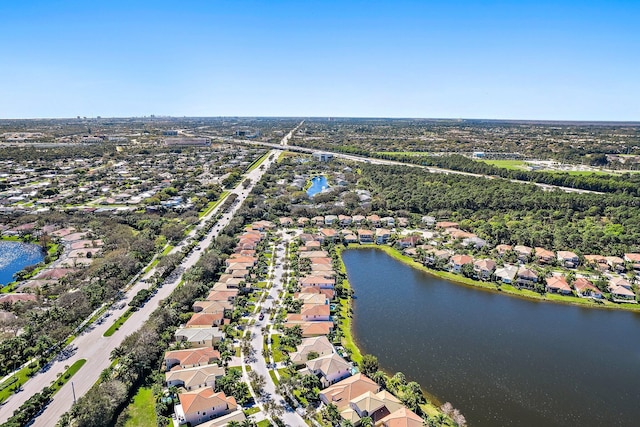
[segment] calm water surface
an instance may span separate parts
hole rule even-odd
[[[36,264],[44,260],[44,255],[41,250],[40,246],[37,245],[11,241],[0,241],[0,286],[3,286],[13,281],[13,274],[23,269],[28,266]]]
[[[312,178],[312,183],[311,187],[307,190],[307,194],[310,198],[311,197],[325,189],[329,187],[328,184],[326,177],[322,176],[319,176]]]
[[[377,356],[382,368],[391,373],[401,371],[411,380],[415,380],[442,401],[449,401],[462,411],[471,427],[522,426],[640,426],[640,315],[627,312],[601,310],[523,300],[453,284],[409,267],[374,249],[344,251],[343,257],[356,298],[354,302],[354,330],[358,344],[366,352]]]

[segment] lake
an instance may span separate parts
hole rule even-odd
[[[449,401],[465,415],[470,427],[533,426],[638,426],[640,420],[640,314],[621,311],[603,310],[524,300],[451,283],[410,267],[375,249],[346,250],[343,255],[350,283],[355,292],[353,328],[357,343],[362,350],[378,357],[381,368],[390,373],[403,372],[409,381],[415,380],[442,402]]]
[[[311,197],[325,189],[329,187],[326,177],[322,176],[317,176],[313,178],[312,179],[312,184],[310,188],[306,191],[308,196]]]
[[[36,264],[44,260],[44,254],[38,245],[12,241],[0,241],[0,286],[3,286],[13,281],[13,275],[28,266]]]

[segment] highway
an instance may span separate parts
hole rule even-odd
[[[281,144],[270,143],[252,140],[242,140],[225,138],[224,141],[244,144],[259,145],[275,149],[282,149],[285,144],[288,151],[298,152],[308,154],[316,152],[321,152],[330,153],[335,157],[355,161],[381,165],[399,165],[424,169],[432,173],[454,174],[489,179],[507,179],[499,177],[472,173],[441,168],[414,164],[391,160],[372,158],[363,156],[347,154],[328,150],[321,150],[293,145],[288,144],[289,137],[286,144],[280,143]],[[547,191],[558,189],[570,193],[583,193],[605,194],[600,192],[540,183],[511,179],[508,181],[521,184],[528,184],[535,185]],[[302,125],[301,123],[296,129]]]
[[[0,423],[4,423],[28,398],[53,382],[66,370],[64,366],[70,366],[79,359],[86,359],[85,365],[59,390],[45,409],[35,420],[33,427],[49,427],[55,424],[62,414],[69,410],[74,400],[74,389],[76,399],[84,395],[99,378],[100,373],[110,365],[109,357],[112,350],[119,346],[125,337],[138,330],[163,299],[167,298],[182,279],[182,274],[196,263],[213,240],[231,220],[254,186],[277,158],[280,151],[272,150],[261,166],[245,174],[238,185],[229,192],[238,195],[237,202],[211,229],[206,236],[190,254],[185,257],[177,270],[181,272],[163,285],[149,300],[145,305],[138,310],[110,337],[103,337],[104,332],[128,309],[127,305],[139,290],[149,286],[145,281],[155,273],[155,268],[145,274],[125,295],[123,308],[113,309],[108,321],[101,324],[94,323],[72,342],[68,348],[72,349],[64,359],[60,358],[52,362],[46,371],[41,371],[23,385],[22,390],[5,401],[0,408]],[[189,238],[193,237],[201,227],[221,209],[222,203],[200,220],[200,224],[193,229],[180,245],[176,245],[172,252],[177,252]],[[242,184],[248,178],[252,183],[245,189]]]

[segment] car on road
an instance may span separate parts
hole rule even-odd
[[[260,313],[259,318],[260,321],[264,320],[264,313]]]

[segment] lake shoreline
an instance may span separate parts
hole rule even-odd
[[[507,295],[506,296],[524,299],[530,301],[555,303],[593,309],[616,310],[635,312],[640,312],[640,304],[630,304],[624,305],[611,302],[597,303],[591,299],[575,297],[567,297],[559,295],[551,294],[552,298],[546,296],[533,291],[518,289],[510,285],[505,284],[501,284],[499,289],[495,282],[486,282],[470,279],[450,272],[431,269],[418,262],[394,248],[386,245],[368,244],[349,244],[344,250],[373,249],[381,250],[396,260],[428,274],[459,286],[463,286],[497,294]],[[575,301],[569,300],[567,298],[574,298]]]

